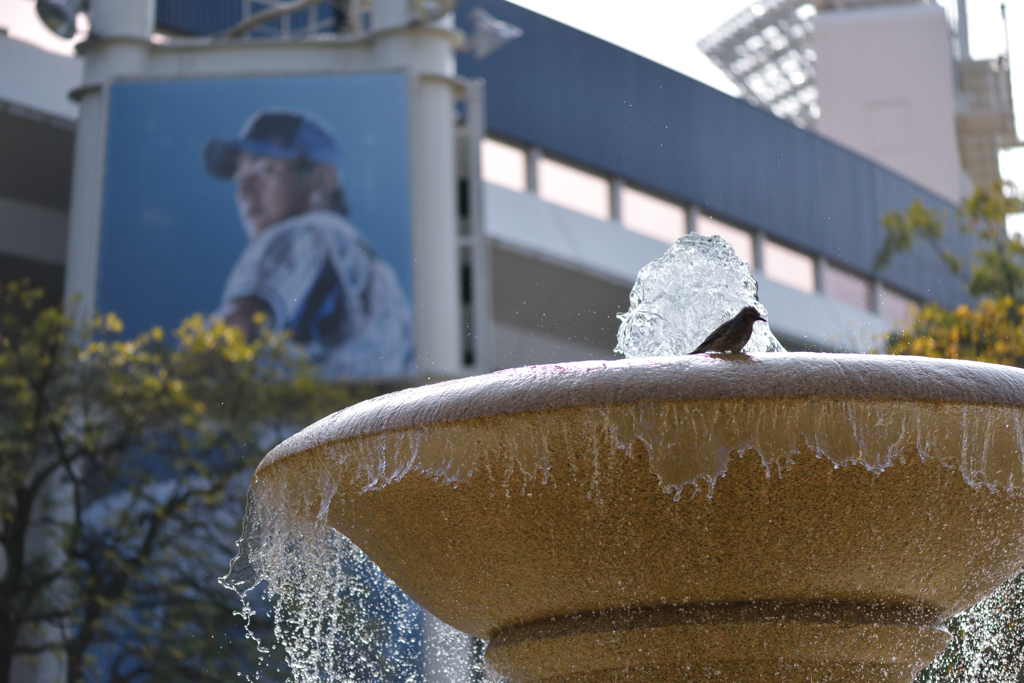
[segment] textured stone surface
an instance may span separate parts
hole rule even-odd
[[[1001,420],[1024,406],[1024,372],[999,366],[910,358],[770,353],[756,358],[691,358],[527,368],[401,392],[335,414],[272,451],[256,473],[257,498],[282,489],[330,492],[329,508],[305,499],[295,510],[320,511],[415,599],[441,619],[466,632],[492,639],[488,660],[515,680],[585,681],[730,680],[907,680],[940,650],[947,637],[939,621],[983,598],[1024,564],[1024,498],[995,481],[1013,482],[1022,460],[1017,423],[965,449],[948,417],[972,405],[971,424],[992,412]],[[948,434],[921,452],[919,440],[902,441],[883,470],[870,471],[851,453],[848,466],[835,467],[834,454],[811,446],[829,428],[812,416],[831,404],[856,413],[863,402],[892,420],[909,412],[922,429]],[[724,443],[754,444],[761,450],[726,453],[727,472],[708,490],[673,498],[652,468],[652,449],[686,458],[688,430],[712,410],[732,416],[714,436]],[[627,422],[637,403],[670,407],[680,434],[666,446],[624,439],[607,425]],[[397,473],[368,485],[365,458],[376,452],[383,472],[398,454],[378,448],[380,433],[398,434],[419,451]],[[516,430],[538,418],[559,428],[541,436]],[[765,453],[781,434],[799,437],[785,453]],[[545,454],[541,468],[523,454],[542,442]],[[452,441],[459,446],[472,467],[452,463]],[[981,466],[970,458],[974,449],[988,453]],[[594,421],[595,405],[607,421]]]

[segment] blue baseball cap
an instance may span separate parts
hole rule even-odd
[[[222,178],[231,178],[235,172],[239,153],[244,151],[255,155],[290,160],[305,159],[316,164],[335,165],[337,154],[334,139],[324,126],[307,115],[283,111],[261,111],[253,115],[243,126],[238,139],[230,140],[215,138],[208,141],[204,150],[204,162],[211,175]]]

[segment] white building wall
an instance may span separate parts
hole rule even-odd
[[[603,221],[545,202],[531,192],[521,193],[485,183],[484,188],[484,223],[486,235],[497,249],[517,253],[525,259],[543,263],[563,275],[557,280],[535,283],[532,289],[521,283],[496,278],[494,343],[496,366],[503,367],[540,363],[616,358],[614,330],[619,327],[613,313],[629,310],[628,295],[641,268],[666,253],[668,244],[627,230],[616,222]],[[758,284],[759,298],[768,310],[773,332],[794,350],[815,350],[857,352],[878,348],[893,325],[881,315],[834,300],[823,293],[801,291],[773,279],[757,268],[752,273]],[[531,305],[530,296],[545,296],[539,306],[555,312],[560,299],[577,301],[580,320],[516,322]],[[574,281],[605,284],[588,299],[566,285]],[[518,286],[514,296],[502,296],[501,288]],[[605,311],[605,319],[597,322],[598,311]],[[506,310],[512,302],[517,310]]]
[[[66,94],[82,82],[83,62],[82,58],[69,58],[53,54],[19,41],[0,36],[0,101],[36,112],[69,120],[77,119],[78,107]]]
[[[815,19],[815,46],[818,57],[816,68],[821,116],[815,131],[900,173],[956,204],[961,198],[961,167],[956,138],[954,76],[950,32],[942,6],[916,4],[823,12]]]

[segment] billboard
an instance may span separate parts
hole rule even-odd
[[[406,75],[399,73],[117,82],[111,87],[97,291],[97,308],[121,315],[130,334],[158,324],[170,329],[195,311],[217,316],[251,331],[261,322],[291,333],[329,378],[381,378],[409,376],[414,370],[408,99]]]

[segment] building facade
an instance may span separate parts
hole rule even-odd
[[[966,1],[959,1],[954,21],[940,5],[922,0],[771,0],[753,3],[701,42],[702,51],[739,87],[747,100],[803,127],[807,127],[919,183],[956,204],[979,188],[989,189],[1001,179],[997,151],[1021,144],[1015,132],[1007,53],[994,60],[972,60],[968,39]]]
[[[482,61],[461,52],[456,63],[458,76],[485,83],[487,139],[482,146],[481,232],[488,245],[482,292],[490,289],[483,311],[491,317],[473,329],[487,348],[476,353],[476,361],[491,356],[488,366],[461,363],[464,371],[526,363],[612,356],[617,313],[628,307],[628,291],[640,267],[659,255],[668,243],[688,231],[723,233],[752,265],[777,334],[791,349],[865,349],[907,312],[910,302],[930,300],[953,303],[963,296],[940,262],[923,251],[902,256],[885,272],[876,275],[870,268],[882,238],[879,217],[919,199],[952,214],[952,201],[858,155],[665,68],[507,2],[460,3],[456,22],[465,32],[473,29],[467,14],[478,7],[525,30],[525,35]],[[224,31],[243,17],[241,4],[163,0],[157,7],[157,28],[173,36],[168,45]],[[953,249],[965,253],[970,246],[960,235],[951,235]],[[268,47],[288,39],[263,38]]]
[[[9,68],[0,69],[0,225],[0,272],[4,281],[28,277],[48,291],[48,303],[59,303],[63,288],[70,197],[72,154],[78,107],[66,95],[81,82],[83,62],[53,55],[0,35],[0,62]]]
[[[525,35],[483,60],[447,47],[448,57],[433,55],[439,75],[459,83],[438,107],[455,107],[459,124],[439,138],[450,140],[452,151],[435,150],[453,170],[436,191],[417,195],[433,207],[417,216],[434,227],[413,227],[414,239],[448,265],[417,274],[415,288],[433,302],[419,314],[430,342],[420,343],[421,366],[449,376],[527,363],[613,357],[616,314],[628,308],[628,292],[639,269],[685,232],[724,235],[751,266],[777,334],[790,349],[865,350],[906,314],[910,303],[934,300],[950,305],[964,299],[959,285],[925,249],[901,255],[881,274],[871,268],[883,237],[879,218],[918,199],[951,215],[955,209],[950,199],[843,147],[624,50],[502,0],[460,3],[453,21],[466,33],[473,29],[468,13],[478,7],[524,30]],[[236,73],[288,74],[345,63],[349,69],[372,68],[385,51],[374,34],[373,11],[346,20],[346,32],[336,34],[323,7],[285,26],[280,20],[234,39],[221,35],[253,13],[240,1],[159,0],[150,24],[158,39],[145,38],[146,16],[130,40],[96,42],[79,98],[88,121],[102,136],[79,141],[78,162],[94,186],[77,188],[79,218],[72,217],[70,269],[65,294],[94,302],[98,254],[106,84],[123,77],[177,78]],[[479,154],[456,151],[472,136],[465,101],[475,86],[483,94]],[[969,254],[970,243],[963,235],[950,234],[953,251]],[[405,64],[395,51],[392,64]]]

